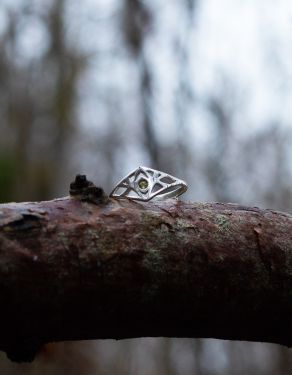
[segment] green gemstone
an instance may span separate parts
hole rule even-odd
[[[147,188],[148,187],[148,183],[147,180],[143,179],[141,179],[138,184],[139,188],[143,190]]]

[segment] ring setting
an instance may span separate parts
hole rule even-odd
[[[188,189],[186,182],[166,173],[147,167],[141,166],[128,174],[123,179],[119,181],[110,194],[111,197],[118,199],[128,198],[129,199],[138,201],[163,200],[171,198],[176,198]]]

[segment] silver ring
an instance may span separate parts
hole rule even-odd
[[[141,166],[130,173],[117,183],[117,184],[110,194],[111,197],[120,199],[127,198],[138,201],[163,200],[170,198],[175,198],[184,193],[188,189],[186,182],[166,173],[146,167]]]

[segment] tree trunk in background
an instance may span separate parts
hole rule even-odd
[[[124,0],[124,8],[122,20],[122,30],[127,47],[132,55],[136,59],[138,72],[138,82],[141,105],[140,111],[141,113],[141,125],[143,132],[144,147],[148,153],[151,164],[154,168],[162,169],[161,164],[159,148],[159,142],[156,135],[153,117],[153,82],[151,70],[145,50],[145,46],[148,34],[152,21],[152,14],[150,8],[142,1],[138,0]]]

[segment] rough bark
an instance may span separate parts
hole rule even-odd
[[[136,203],[132,201],[107,199],[100,189],[90,186],[90,195],[80,195],[72,186],[71,197],[36,203],[13,203],[0,205],[0,349],[6,351],[10,358],[18,361],[32,359],[41,343],[56,341],[113,338],[117,339],[148,336],[187,337],[209,337],[225,339],[260,341],[292,345],[292,215],[231,204],[209,203],[191,203],[173,200],[157,203]]]

